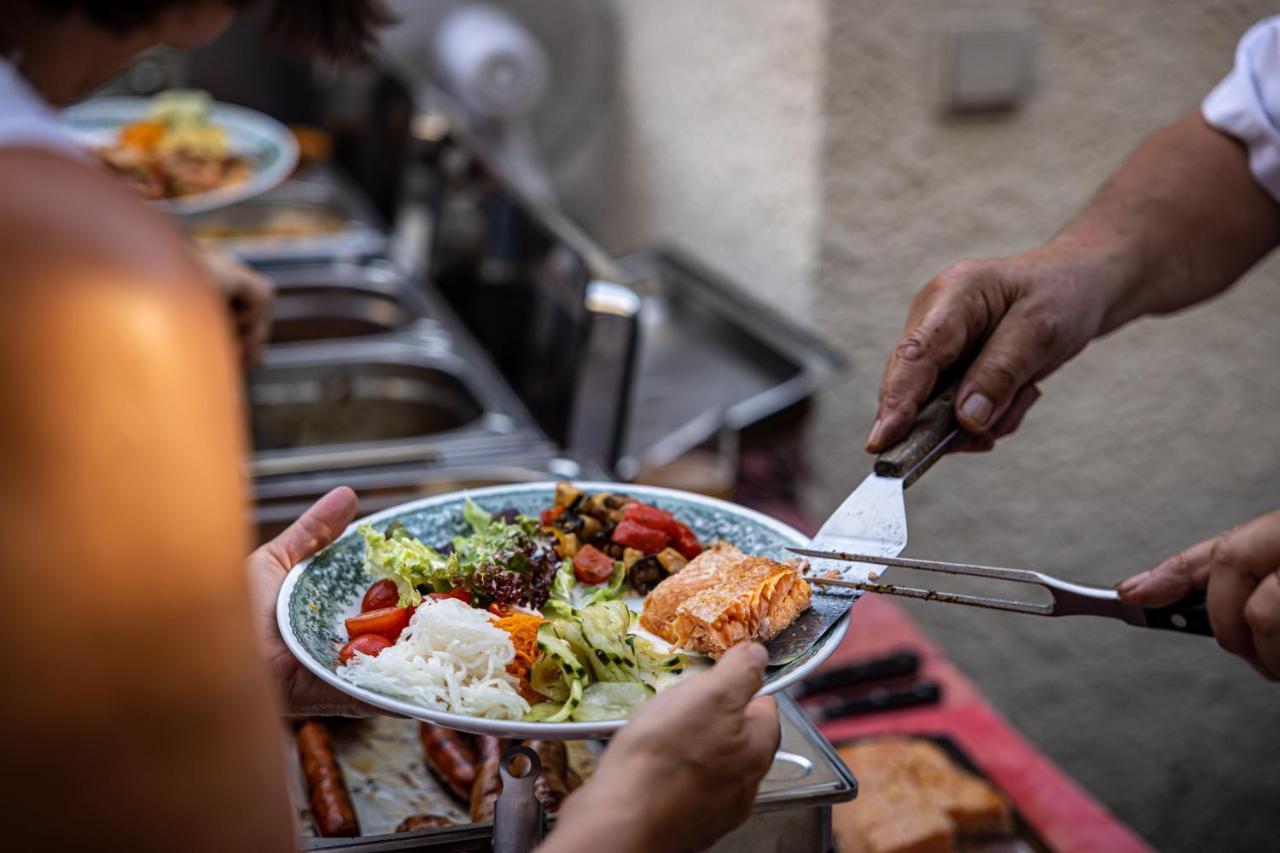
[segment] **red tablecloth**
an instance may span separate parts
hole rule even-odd
[[[920,654],[923,674],[942,686],[942,701],[936,705],[835,720],[820,727],[834,743],[863,734],[890,732],[949,735],[1012,799],[1018,810],[1050,846],[1065,853],[1072,851],[1147,851],[1151,849],[1138,836],[1037,751],[985,702],[973,685],[951,665],[904,611],[884,597],[866,594],[854,608],[854,628],[825,666],[833,667],[906,649]]]

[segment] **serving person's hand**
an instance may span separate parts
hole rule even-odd
[[[757,788],[771,764],[780,739],[778,709],[772,697],[752,698],[762,683],[767,654],[761,645],[737,645],[708,671],[688,677],[640,707],[607,747],[598,768],[585,785],[567,799],[558,816],[556,829],[540,849],[541,853],[574,853],[601,849],[602,843],[613,853],[640,851],[692,851],[704,848],[749,817]]]
[[[260,360],[270,332],[270,309],[275,294],[270,281],[227,253],[210,247],[199,247],[198,252],[207,273],[226,303],[232,322],[242,366],[247,369],[256,365]]]
[[[347,487],[339,487],[329,492],[309,508],[286,530],[254,551],[248,558],[250,593],[259,622],[259,633],[273,682],[278,686],[286,714],[300,716],[368,716],[379,711],[353,699],[320,680],[303,667],[286,646],[280,634],[276,617],[276,601],[285,576],[294,565],[329,545],[355,517],[357,502],[356,492]]]
[[[1006,258],[960,261],[937,275],[914,297],[904,331],[885,366],[875,422],[866,441],[867,451],[880,453],[904,439],[943,371],[972,355],[956,395],[956,418],[968,436],[954,445],[957,450],[989,450],[997,439],[1015,430],[1040,394],[1035,384],[1083,349],[1101,330],[1106,307],[1100,288],[1093,287],[1068,251],[1048,246]]]
[[[1204,591],[1210,621],[1219,644],[1226,650],[1245,659],[1269,680],[1280,680],[1280,510],[1258,518],[1195,545],[1148,570],[1123,581],[1117,588],[1125,602],[1144,607],[1158,607],[1172,604],[1194,591]]]

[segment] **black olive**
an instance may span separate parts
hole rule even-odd
[[[655,556],[650,555],[637,560],[628,571],[627,577],[630,584],[636,591],[645,594],[649,592],[667,577],[667,573]]]
[[[584,523],[583,517],[579,514],[565,513],[557,521],[557,527],[563,532],[567,534],[577,534],[583,529]]]

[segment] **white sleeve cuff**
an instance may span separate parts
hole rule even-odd
[[[1280,115],[1280,15],[1264,20],[1253,26],[1238,43],[1234,68],[1203,101],[1201,109],[1205,120],[1212,126],[1240,140],[1248,149],[1250,169],[1255,178],[1274,199],[1280,201]]]

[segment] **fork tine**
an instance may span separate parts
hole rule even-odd
[[[806,576],[806,580],[813,583],[925,600],[1002,610],[1042,616],[1052,615],[1054,604],[1015,601],[956,593],[952,593],[888,584],[831,579],[818,576]]]
[[[899,567],[958,575],[982,577],[1035,585],[1050,588],[1039,574],[1026,570],[891,557],[820,551],[802,548],[788,548],[793,553],[814,558],[883,566]]]

